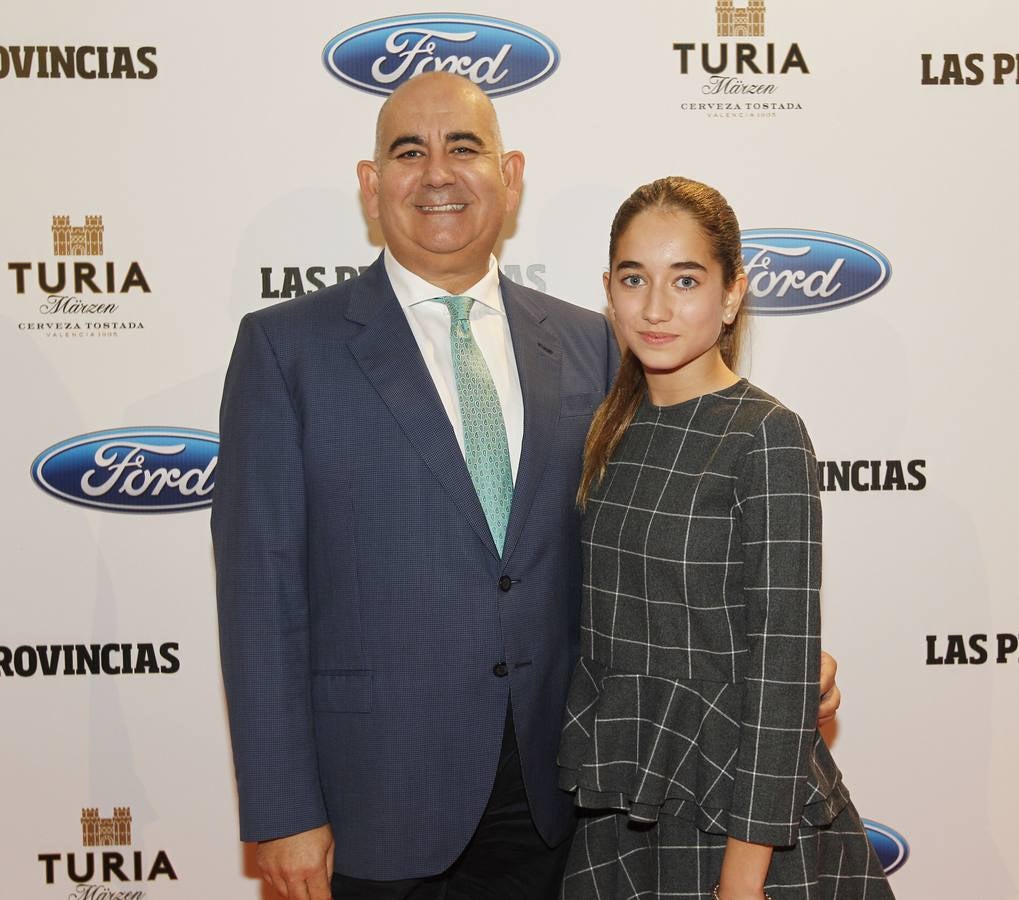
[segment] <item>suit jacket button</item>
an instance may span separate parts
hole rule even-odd
[[[492,671],[495,676],[500,677],[505,677],[508,673],[508,668],[504,662],[500,662],[493,667]]]
[[[513,583],[511,578],[507,575],[502,575],[499,580],[498,585],[501,591],[506,592],[510,592]]]

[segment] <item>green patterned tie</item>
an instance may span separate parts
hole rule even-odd
[[[489,369],[471,331],[470,311],[475,299],[465,296],[448,296],[434,299],[448,308],[451,320],[450,340],[454,375],[458,393],[463,428],[466,463],[496,546],[502,552],[512,502],[513,488],[512,472],[506,430],[498,395]]]

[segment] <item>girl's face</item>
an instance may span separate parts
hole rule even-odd
[[[722,364],[717,344],[723,324],[733,322],[747,283],[744,275],[738,276],[730,287],[725,285],[721,264],[715,258],[712,247],[693,218],[684,211],[647,210],[637,214],[619,238],[610,271],[603,276],[610,314],[621,340],[640,361],[650,379],[660,384],[697,388],[698,379],[713,378]]]

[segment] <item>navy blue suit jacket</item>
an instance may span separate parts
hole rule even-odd
[[[221,447],[212,517],[222,658],[239,793],[242,840],[278,838],[330,822],[336,840],[336,870],[359,878],[394,879],[432,875],[448,867],[465,847],[482,814],[494,780],[510,693],[525,785],[536,824],[546,841],[555,844],[570,832],[571,798],[557,789],[556,754],[567,685],[577,651],[581,572],[579,522],[574,500],[586,431],[616,367],[616,345],[604,317],[502,279],[501,285],[524,397],[523,444],[503,558],[497,553],[453,430],[380,259],[359,278],[244,317],[226,379],[221,416]]]

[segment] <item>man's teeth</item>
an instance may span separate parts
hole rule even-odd
[[[460,203],[448,203],[448,204],[429,206],[422,206],[421,209],[427,212],[450,212],[459,211],[465,208],[466,204]]]

